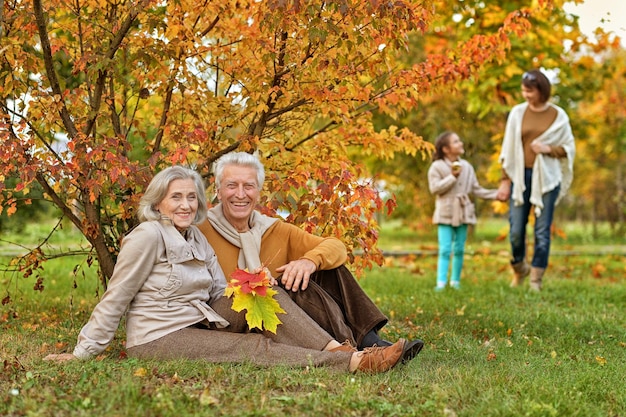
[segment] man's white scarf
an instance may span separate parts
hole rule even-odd
[[[552,158],[542,154],[537,154],[533,167],[530,202],[535,206],[535,214],[539,216],[543,207],[542,195],[554,189],[560,184],[560,191],[556,201],[557,204],[567,194],[573,179],[573,164],[575,153],[574,139],[568,117],[564,110],[559,107],[548,103],[557,110],[557,117],[550,127],[536,139],[542,143],[551,146],[563,146],[567,156],[563,158]],[[525,190],[524,177],[524,151],[521,137],[522,121],[525,112],[528,106],[527,102],[516,105],[511,111],[506,126],[500,157],[501,166],[514,184],[512,196],[515,206],[523,205],[523,194]]]
[[[242,233],[238,232],[223,214],[222,203],[220,203],[208,210],[207,216],[209,221],[216,231],[229,242],[240,249],[238,259],[238,268],[243,269],[254,270],[262,265],[260,258],[261,244],[262,237],[269,227],[275,223],[278,219],[269,217],[258,212],[256,210],[252,212],[249,221],[250,230]]]

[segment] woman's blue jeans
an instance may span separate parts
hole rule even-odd
[[[510,229],[510,241],[512,252],[512,258],[511,263],[514,264],[524,261],[526,257],[526,230],[532,206],[530,202],[531,188],[532,169],[525,169],[525,184],[526,188],[523,195],[524,200],[523,204],[515,207],[512,198],[510,202],[510,211],[509,215]],[[551,229],[556,201],[561,187],[557,186],[555,189],[547,193],[543,194],[542,199],[544,207],[541,212],[540,216],[535,218],[534,235],[534,250],[531,265],[534,267],[543,268],[547,267],[550,250],[551,238]]]
[[[449,268],[451,255],[452,255],[452,266],[451,281],[452,285],[458,285],[460,281],[462,266],[463,266],[464,248],[467,236],[467,223],[457,226],[438,224],[438,242],[439,246],[438,255],[437,280],[437,287],[445,287],[447,280],[447,276]]]

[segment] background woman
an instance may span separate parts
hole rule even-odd
[[[568,117],[564,110],[548,101],[551,95],[551,84],[547,77],[539,70],[532,70],[523,74],[521,89],[525,102],[517,105],[511,110],[506,125],[500,158],[503,171],[503,177],[498,192],[499,199],[510,199],[510,241],[512,252],[511,264],[514,272],[514,277],[511,286],[519,286],[530,273],[531,289],[541,291],[543,275],[548,264],[551,239],[551,228],[555,206],[569,190],[573,177],[573,165],[575,153],[575,143]],[[530,267],[526,260],[526,229],[532,205],[535,209],[534,249]]]

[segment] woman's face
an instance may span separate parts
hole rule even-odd
[[[522,85],[521,88],[523,98],[531,105],[536,106],[541,105],[544,103],[541,98],[541,95],[538,88],[530,87]]]
[[[223,214],[230,223],[239,231],[247,231],[249,220],[259,200],[260,192],[257,180],[257,173],[255,169],[251,167],[234,165],[226,165],[223,171],[220,183],[220,187],[217,191],[217,196],[222,205]]]
[[[198,208],[198,192],[193,179],[176,179],[169,183],[167,193],[164,199],[156,205],[156,209],[164,216],[168,217],[173,223],[178,230],[182,231],[188,228],[194,221]]]

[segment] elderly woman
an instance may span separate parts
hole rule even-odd
[[[154,177],[141,200],[138,215],[141,223],[124,238],[115,269],[107,290],[82,329],[72,354],[49,355],[46,360],[88,359],[104,351],[113,338],[122,316],[126,313],[127,348],[129,356],[141,358],[174,359],[178,358],[201,359],[211,362],[235,362],[248,361],[262,366],[285,365],[304,367],[312,364],[346,371],[383,372],[398,364],[406,342],[402,339],[390,347],[357,351],[336,341],[307,315],[282,291],[275,297],[286,312],[275,334],[269,332],[253,333],[248,330],[244,314],[231,310],[231,300],[223,296],[227,283],[213,250],[195,224],[206,219],[204,184],[198,172],[176,165],[163,170]]]
[[[523,74],[521,82],[521,92],[526,102],[514,106],[509,114],[505,129],[500,159],[503,170],[503,177],[498,192],[498,199],[510,199],[510,241],[512,252],[511,264],[514,274],[511,286],[516,287],[530,274],[530,286],[532,290],[540,291],[545,270],[547,268],[551,241],[551,228],[555,207],[568,191],[573,179],[573,164],[575,153],[574,139],[568,116],[563,109],[549,102],[551,94],[551,84],[547,77],[539,70],[532,70]],[[526,229],[532,206],[535,214],[534,237],[534,249],[531,265],[526,262]]]

